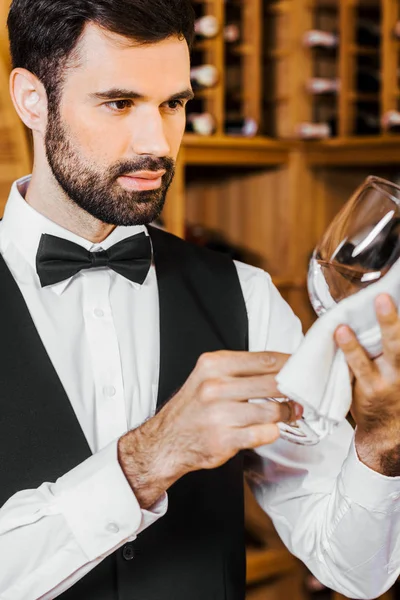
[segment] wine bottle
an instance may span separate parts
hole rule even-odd
[[[334,33],[321,30],[309,30],[304,34],[303,39],[303,45],[310,48],[317,47],[325,48],[329,49],[333,49],[337,48],[339,43],[339,39],[338,35]]]
[[[306,122],[298,124],[296,128],[296,137],[307,140],[320,139],[324,139],[338,135],[338,120],[337,116],[334,112],[325,122],[319,123],[312,123]],[[380,131],[380,124],[378,115],[373,112],[364,110],[358,110],[355,115],[354,124],[354,135],[377,135]]]
[[[235,43],[239,40],[241,35],[240,32],[240,26],[234,23],[233,23],[225,25],[223,33],[225,42],[230,43]]]
[[[381,76],[379,70],[368,67],[360,67],[356,73],[356,88],[358,92],[365,93],[375,93],[379,92],[381,83]],[[315,77],[308,80],[306,84],[306,88],[309,93],[314,94],[338,93],[340,90],[340,80],[336,78],[323,78]]]
[[[371,19],[362,18],[357,20],[357,26],[356,41],[359,46],[363,46],[374,47],[378,46],[381,40],[381,33],[379,23]]]
[[[216,127],[216,123],[214,117],[209,113],[188,113],[186,120],[186,131],[206,136],[211,135],[215,132]]]
[[[381,83],[381,79],[380,70],[369,67],[360,67],[356,73],[356,86],[358,92],[367,93],[375,93],[379,92]]]
[[[323,78],[315,77],[307,80],[306,87],[307,91],[311,94],[317,95],[329,93],[335,93],[339,92],[340,88],[340,80],[336,78]]]
[[[394,110],[390,110],[385,113],[382,118],[382,125],[384,130],[397,133],[400,132],[400,111]]]
[[[379,115],[373,112],[369,111],[361,110],[357,110],[355,118],[355,129],[354,133],[357,135],[378,135],[381,129],[381,125]]]
[[[200,37],[207,38],[212,38],[216,36],[219,32],[220,26],[219,22],[217,18],[211,15],[206,15],[196,20],[194,26],[196,35]]]
[[[357,109],[355,115],[353,123],[353,134],[358,136],[371,135],[376,135],[380,133],[380,123],[378,114],[370,110],[361,109]],[[331,131],[331,135],[334,136],[338,133],[337,129],[338,119],[337,114],[333,113],[331,117],[327,121]]]
[[[370,19],[360,18],[357,23],[356,42],[359,46],[377,47],[381,40],[381,33],[379,24]],[[337,48],[339,44],[339,36],[335,33],[317,29],[307,31],[303,37],[303,45],[307,47],[318,47],[332,49]],[[400,25],[396,24],[395,31],[398,31],[398,35],[400,38]]]
[[[298,124],[295,129],[295,133],[298,138],[306,140],[319,140],[328,138],[332,136],[332,130],[330,124],[327,122],[318,123],[308,122],[304,122]]]
[[[247,137],[252,137],[256,135],[258,130],[258,124],[256,120],[251,118],[241,118],[237,119],[228,119],[225,121],[225,125],[224,129],[226,134],[229,135]]]
[[[197,67],[193,67],[190,72],[191,81],[194,89],[201,89],[215,86],[218,82],[219,76],[217,68],[213,65],[206,64]]]

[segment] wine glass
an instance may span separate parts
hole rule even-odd
[[[311,303],[317,315],[321,316],[345,298],[354,294],[382,278],[400,257],[400,187],[392,182],[370,175],[356,191],[334,219],[317,245],[310,260],[307,285]],[[315,444],[322,438],[320,424],[318,433],[304,417],[292,425],[280,424],[281,438],[303,445]]]
[[[308,288],[311,304],[319,317],[343,299],[354,294],[382,278],[400,256],[400,186],[381,178],[370,176],[361,185],[334,219],[314,251],[310,262],[308,276]]]

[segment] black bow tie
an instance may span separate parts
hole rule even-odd
[[[142,284],[146,278],[151,265],[152,250],[149,238],[144,232],[125,239],[104,251],[90,252],[81,246],[65,239],[46,234],[42,234],[36,258],[36,266],[41,285],[43,287],[63,281],[73,276],[81,270],[99,267],[108,267],[131,281]]]

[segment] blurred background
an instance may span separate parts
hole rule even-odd
[[[315,317],[310,307],[306,287],[308,259],[317,241],[333,217],[367,175],[374,174],[399,182],[400,145],[400,0],[194,0],[197,33],[192,55],[192,83],[197,96],[188,108],[187,129],[178,161],[176,175],[160,224],[171,232],[268,270],[281,293],[301,319],[306,331]],[[312,598],[340,600],[344,597],[323,588],[283,546],[270,523],[247,488],[246,503],[248,583],[248,600],[308,600]],[[30,138],[13,109],[8,92],[8,75],[11,70],[6,29],[9,0],[0,0],[0,215],[13,180],[30,172],[32,160]],[[399,595],[395,588],[381,598],[393,600]]]

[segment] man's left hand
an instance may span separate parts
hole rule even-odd
[[[343,352],[354,377],[352,415],[357,425],[355,437],[357,452],[361,461],[374,470],[388,476],[400,476],[400,320],[394,303],[390,296],[384,294],[377,297],[375,304],[376,312],[382,335],[382,354],[374,360],[370,359],[353,332],[348,326],[340,326],[335,333],[335,341]]]

